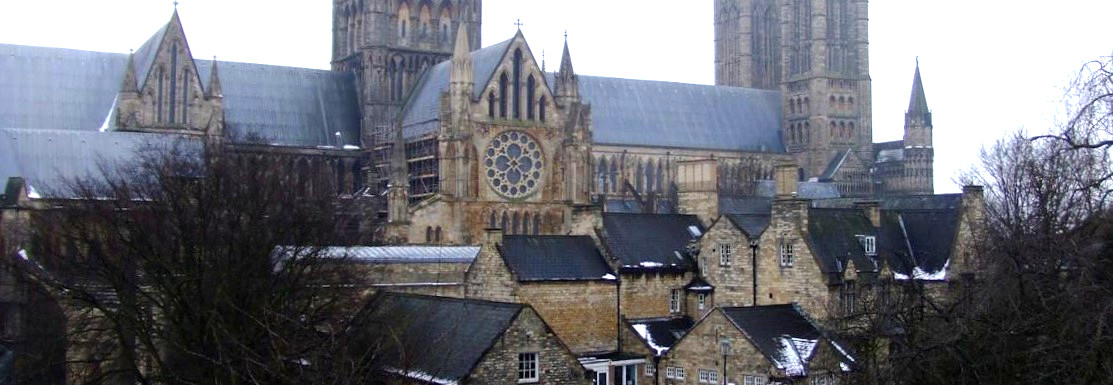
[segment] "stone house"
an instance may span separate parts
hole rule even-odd
[[[589,236],[551,236],[503,235],[499,229],[489,229],[487,238],[475,260],[466,273],[466,297],[529,304],[553,329],[559,337],[578,355],[591,355],[616,351],[618,320],[618,278],[607,264]]]
[[[746,384],[797,383],[833,383],[841,374],[854,369],[854,359],[844,347],[824,334],[802,309],[792,304],[742,307],[718,307],[697,322],[688,333],[674,343],[661,360],[656,371],[657,384],[718,384],[723,383]]]
[[[352,338],[367,345],[378,357],[373,364],[386,376],[414,384],[469,384],[522,383],[553,384],[591,384],[576,357],[532,307],[524,304],[394,293],[381,293],[370,300],[364,310],[352,322]]]
[[[696,277],[697,265],[694,245],[703,234],[704,228],[698,217],[693,215],[671,214],[647,214],[603,213],[602,228],[597,229],[597,235],[611,265],[618,271],[620,291],[619,305],[624,316],[634,318],[661,317],[686,314],[689,310],[688,295],[694,295],[690,290],[686,290]]]
[[[373,294],[379,291],[386,291],[441,296],[462,298],[465,294],[465,274],[468,268],[474,261],[480,250],[480,246],[455,246],[413,245],[411,246],[374,246],[328,247],[321,251],[324,256],[336,259],[335,266],[328,267],[342,269],[352,280],[349,285],[359,290],[364,295]]]

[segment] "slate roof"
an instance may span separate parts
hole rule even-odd
[[[696,216],[676,214],[637,214],[603,213],[603,243],[612,256],[618,259],[621,266],[620,271],[628,271],[662,269],[671,270],[691,270],[696,266],[687,250],[687,246],[702,235],[705,230]]]
[[[378,336],[384,338],[383,365],[389,369],[404,370],[403,375],[411,378],[424,376],[427,382],[456,383],[468,376],[485,354],[499,339],[526,306],[518,304],[394,293],[383,293],[374,297],[353,324],[357,338]]]
[[[893,272],[902,276],[926,280],[946,280],[946,271],[957,234],[959,223],[960,212],[956,210],[910,210],[906,211],[888,210],[882,212],[882,225],[878,243],[879,251],[890,257],[888,262]]]
[[[29,187],[28,194],[37,194],[44,198],[74,198],[72,192],[67,189],[67,182],[77,178],[101,178],[105,176],[99,166],[106,165],[111,172],[113,166],[130,164],[138,160],[144,151],[164,151],[175,146],[185,154],[195,154],[199,157],[202,144],[196,139],[174,135],[125,132],[111,132],[0,128],[0,179],[5,181],[12,177],[22,177]]]
[[[541,281],[556,281],[615,280],[614,272],[607,264],[591,237],[587,236],[535,235],[509,235],[503,237],[503,242],[499,247],[499,253],[520,282]]]
[[[220,62],[220,78],[223,89],[226,135],[234,142],[249,141],[275,145],[304,147],[360,145],[360,115],[354,77],[350,74],[331,71],[233,62]],[[50,129],[80,131],[94,131],[110,127],[109,119],[127,64],[127,54],[122,54],[0,44],[0,91],[0,128]],[[206,86],[213,61],[196,60],[199,77]],[[146,59],[147,51],[136,52],[137,71],[146,71],[153,57]],[[335,132],[341,132],[341,142],[337,141]]]
[[[862,235],[876,236],[876,230],[861,210],[853,209],[817,209],[808,210],[808,239],[821,270],[825,273],[842,273],[848,261],[852,259],[858,271],[875,271],[876,267],[872,258],[866,256],[864,248],[857,236]]]
[[[755,215],[733,214],[726,214],[725,216],[739,228],[745,232],[745,234],[752,238],[757,238],[767,229],[771,220],[771,215]]]
[[[408,140],[436,132],[439,128],[441,93],[448,91],[451,75],[451,60],[447,60],[429,68],[414,89],[406,103],[402,113],[403,137]],[[513,39],[509,39],[497,44],[477,50],[471,53],[474,80],[473,97],[478,99],[485,86],[491,79],[498,65],[505,54]]]
[[[787,375],[794,377],[807,375],[807,366],[813,358],[816,345],[821,342],[829,344],[834,354],[840,358],[845,368],[853,367],[853,359],[844,347],[828,339],[795,304],[742,307],[722,307],[723,314],[741,331],[747,336],[763,355],[770,360],[779,368],[785,370]]]
[[[691,329],[694,324],[693,320],[687,316],[680,317],[635,319],[630,319],[625,321],[638,335],[643,342],[654,351],[657,356],[661,356],[666,352]]]
[[[357,246],[355,247],[328,247],[322,251],[323,255],[348,258],[354,262],[383,264],[396,263],[472,263],[480,251],[480,246],[387,246],[367,247]]]
[[[952,194],[918,195],[892,196],[881,197],[879,200],[881,210],[957,210],[961,209],[962,203],[962,194],[958,193]],[[862,199],[856,198],[841,198],[837,199],[826,199],[814,200],[810,202],[812,208],[854,208],[854,204]]]
[[[684,286],[684,289],[689,291],[696,292],[713,292],[715,287],[702,278],[697,276],[692,279],[688,284]]]
[[[581,98],[592,106],[592,122],[595,143],[602,144],[686,148],[785,153],[785,149],[781,135],[781,92],[745,88],[586,76],[579,77]]]

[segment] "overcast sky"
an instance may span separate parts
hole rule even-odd
[[[1051,126],[1068,82],[1085,61],[1113,54],[1108,25],[1113,1],[1081,0],[1036,1],[1020,0],[883,0],[870,2],[870,64],[873,83],[873,121],[875,142],[900,139],[916,60],[918,55],[928,101],[934,113],[936,192],[956,192],[955,173],[975,162],[979,148],[1020,127],[1039,132]],[[486,0],[483,11],[483,46],[512,37],[517,19],[536,57],[546,55],[550,70],[557,68],[566,29],[575,68],[580,74],[707,84],[714,83],[712,0]],[[194,57],[328,69],[331,49],[331,0],[180,0],[179,11]],[[48,46],[124,53],[137,48],[169,18],[173,9],[172,0],[3,0],[0,4],[0,43]]]

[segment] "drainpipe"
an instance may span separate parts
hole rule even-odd
[[[752,255],[751,261],[752,263],[751,272],[752,270],[752,306],[757,306],[757,290],[758,286],[757,281],[757,273],[756,269],[757,265],[756,251],[757,251],[759,245],[758,240],[752,240],[748,243],[751,249]]]

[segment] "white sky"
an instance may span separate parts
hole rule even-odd
[[[874,142],[900,139],[911,86],[915,57],[919,56],[928,102],[933,111],[937,192],[956,192],[955,173],[975,162],[979,148],[1020,127],[1039,132],[1047,128],[1060,108],[1065,85],[1085,61],[1113,54],[1113,41],[1109,40],[1108,19],[1113,13],[1112,1],[1084,0],[883,0],[870,2],[870,63],[873,82]],[[580,74],[710,84],[714,82],[712,0],[486,0],[483,11],[483,46],[510,38],[516,30],[515,20],[522,19],[523,31],[536,57],[544,52],[551,71],[558,67],[564,29],[568,31],[574,66]],[[194,57],[327,69],[331,53],[331,0],[180,0],[179,11]],[[47,46],[114,52],[134,50],[170,18],[173,0],[5,0],[0,3],[0,43]]]

